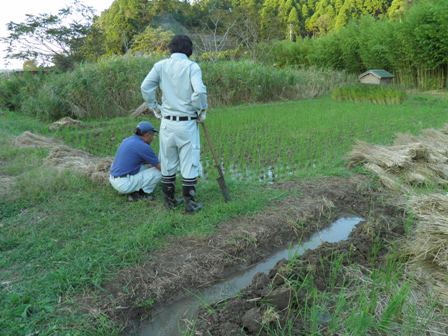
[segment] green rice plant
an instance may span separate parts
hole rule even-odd
[[[392,86],[387,85],[353,85],[349,86],[339,87],[332,91],[331,97],[336,100],[341,101],[364,102],[369,102],[380,105],[395,104],[401,104],[406,97],[406,93],[404,91]]]

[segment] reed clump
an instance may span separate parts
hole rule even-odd
[[[404,91],[392,86],[387,85],[352,85],[350,86],[339,87],[333,90],[331,95],[333,99],[340,101],[365,102],[370,102],[376,104],[386,105],[393,104],[401,104],[406,97],[406,93]]]

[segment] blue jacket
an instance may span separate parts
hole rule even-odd
[[[110,170],[110,174],[114,177],[122,177],[128,175],[134,175],[139,172],[142,164],[150,164],[153,166],[157,165],[159,162],[158,158],[149,144],[145,143],[142,138],[136,135],[133,135],[123,140],[118,149]]]

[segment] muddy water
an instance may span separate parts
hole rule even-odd
[[[306,250],[316,248],[324,242],[338,242],[347,238],[355,226],[362,221],[362,218],[356,217],[344,217],[336,221],[329,227],[314,234],[309,240],[278,252],[261,262],[239,273],[235,274],[230,278],[213,286],[198,292],[191,293],[191,295],[173,303],[165,306],[154,312],[152,319],[146,322],[142,322],[140,329],[137,334],[141,336],[173,336],[182,335],[182,330],[185,329],[185,321],[193,319],[200,306],[214,303],[234,296],[242,289],[248,286],[251,282],[255,274],[259,272],[268,273],[276,264],[280,260],[285,258],[288,259],[295,255],[302,255]]]

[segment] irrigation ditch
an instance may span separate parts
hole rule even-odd
[[[359,217],[342,217],[334,222],[328,227],[313,234],[306,242],[298,243],[293,246],[278,251],[266,259],[251,266],[233,275],[229,278],[221,281],[216,284],[201,291],[194,291],[184,298],[164,306],[160,309],[152,314],[152,318],[148,321],[142,321],[138,334],[143,335],[159,336],[168,335],[180,335],[189,325],[182,325],[183,321],[188,321],[196,318],[200,306],[216,304],[225,300],[230,299],[235,296],[242,290],[249,286],[254,280],[258,283],[266,280],[267,275],[279,262],[283,263],[287,262],[289,258],[302,255],[305,251],[314,249],[326,242],[335,243],[347,239],[350,233],[363,219]],[[281,308],[286,308],[290,300],[291,292],[287,290],[279,290],[265,293],[269,296],[268,300],[273,301]],[[262,298],[256,298],[255,302]],[[253,323],[257,323],[254,319]]]
[[[149,256],[147,263],[123,270],[105,286],[101,298],[85,295],[80,301],[85,310],[96,314],[105,313],[123,327],[123,333],[127,335],[154,335],[153,328],[160,328],[151,324],[161,311],[166,321],[174,312],[170,307],[182,305],[193,297],[201,301],[200,293],[220,292],[220,283],[242,276],[248,284],[253,297],[240,303],[240,294],[237,299],[218,295],[217,300],[229,302],[236,300],[237,304],[231,308],[214,326],[211,318],[205,318],[203,310],[199,313],[200,321],[197,327],[205,330],[213,335],[220,335],[219,330],[229,330],[229,325],[248,334],[257,334],[258,330],[244,324],[242,318],[261,302],[277,300],[283,309],[285,297],[289,292],[283,288],[281,268],[286,262],[281,260],[268,274],[258,273],[247,276],[244,272],[252,273],[255,265],[282,250],[287,254],[295,244],[307,243],[310,239],[320,243],[321,237],[317,233],[341,218],[348,218],[352,226],[362,218],[364,219],[343,242],[325,243],[313,252],[305,252],[303,259],[308,260],[312,255],[319,260],[319,253],[334,250],[339,247],[352,252],[347,263],[370,261],[372,244],[380,237],[386,236],[390,239],[401,236],[403,232],[404,212],[383,190],[378,190],[367,177],[355,175],[349,178],[327,177],[305,182],[291,182],[266,186],[266,193],[272,188],[284,189],[290,196],[280,200],[273,200],[272,205],[260,213],[234,219],[221,224],[214,234],[204,237],[186,237],[173,239],[161,250]],[[180,310],[177,317],[173,319],[164,335],[178,335],[187,331],[189,322],[196,317],[185,315]],[[320,269],[323,287],[328,278],[325,267]],[[383,250],[377,253],[377,262],[381,260]],[[192,309],[198,306],[197,301],[193,300]],[[247,318],[257,324],[257,317]]]

